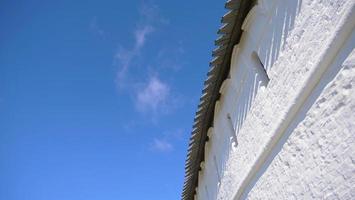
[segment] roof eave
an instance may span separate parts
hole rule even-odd
[[[217,33],[221,36],[215,41],[217,51],[212,52],[214,57],[210,64],[210,68],[200,101],[194,122],[193,130],[191,136],[185,166],[185,179],[182,194],[182,200],[192,200],[196,192],[196,188],[198,185],[198,174],[200,169],[200,163],[204,161],[205,145],[207,139],[207,131],[212,126],[214,114],[214,109],[216,101],[219,99],[220,95],[219,91],[223,82],[228,76],[230,68],[230,62],[234,45],[239,43],[242,33],[242,25],[244,20],[253,5],[253,0],[230,0],[226,2],[225,7],[230,10],[221,20],[223,24]]]

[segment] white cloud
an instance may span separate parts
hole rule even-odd
[[[154,30],[154,28],[150,25],[146,25],[142,27],[139,27],[135,32],[135,49],[140,49],[145,43],[147,35],[153,32]]]
[[[133,33],[134,40],[130,48],[125,48],[120,46],[114,56],[114,64],[119,67],[117,74],[116,80],[117,86],[121,89],[126,88],[124,87],[130,84],[127,84],[127,74],[132,66],[135,59],[139,56],[147,41],[148,36],[154,32],[156,28],[163,24],[167,24],[167,20],[160,16],[159,9],[157,5],[148,4],[143,2],[139,10],[139,15],[140,15],[136,28]]]
[[[116,81],[118,88],[122,89],[125,85],[126,74],[128,70],[132,60],[136,55],[137,53],[136,51],[130,50],[120,47],[117,52],[114,58],[114,62],[117,63],[117,64],[119,68],[116,75]]]
[[[150,23],[151,24],[169,24],[169,20],[161,16],[158,5],[154,4],[146,3],[148,2],[144,2],[140,5],[139,12],[142,17],[142,21],[145,21]]]
[[[116,85],[119,90],[129,93],[133,100],[136,110],[141,113],[148,114],[153,122],[156,122],[160,115],[169,113],[183,104],[181,96],[172,92],[170,86],[159,78],[159,74],[163,74],[166,72],[171,75],[171,69],[176,70],[181,69],[180,56],[184,51],[180,42],[178,46],[172,45],[171,47],[161,43],[159,49],[166,49],[155,52],[150,52],[149,57],[145,54],[146,47],[149,41],[151,35],[163,27],[160,26],[168,24],[168,21],[160,15],[159,7],[153,4],[148,4],[144,1],[139,8],[139,18],[136,26],[131,35],[133,39],[128,46],[124,46],[120,45],[114,56],[114,64],[117,68],[116,77]],[[148,72],[148,81],[143,81],[142,77],[145,77]],[[149,75],[153,73],[157,75],[149,77]],[[139,74],[134,74],[133,72],[139,72]],[[167,46],[163,48],[161,46]]]
[[[137,91],[136,98],[136,106],[139,111],[143,112],[147,112],[149,111],[154,113],[152,114],[156,114],[160,112],[164,112],[166,107],[167,107],[167,102],[170,96],[170,87],[159,79],[154,76],[150,78],[150,79],[145,87]]]
[[[90,23],[90,29],[93,33],[98,35],[103,38],[105,36],[105,32],[104,31],[99,25],[97,17],[96,16],[94,17],[93,18]]]
[[[171,43],[168,45],[166,45],[159,50],[155,59],[156,64],[160,70],[169,70],[170,73],[172,69],[174,71],[179,71],[185,64],[185,60],[182,56],[184,55],[185,51],[183,47],[183,45],[181,41],[177,42]]]
[[[114,60],[117,65],[118,63],[119,69],[117,73],[116,81],[119,88],[123,88],[125,86],[124,81],[125,83],[126,74],[133,60],[134,59],[138,56],[145,44],[148,35],[152,33],[154,29],[151,25],[147,24],[144,25],[136,27],[138,28],[134,31],[134,37],[135,39],[134,44],[132,49],[129,49],[121,47],[119,48],[114,57]]]
[[[182,140],[184,136],[185,132],[183,129],[179,128],[179,129],[172,130],[163,132],[163,133],[167,139],[168,137],[169,139],[170,140],[174,140],[174,141],[178,140]]]
[[[156,137],[153,141],[153,143],[151,145],[152,149],[155,150],[162,152],[169,152],[173,150],[173,145],[167,141],[163,139],[158,139]]]

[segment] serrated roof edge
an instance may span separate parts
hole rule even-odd
[[[207,79],[205,82],[203,91],[194,121],[193,130],[191,134],[185,165],[185,179],[181,198],[184,200],[193,200],[198,184],[198,176],[200,168],[200,164],[204,159],[205,143],[208,139],[207,132],[212,125],[213,120],[215,103],[219,98],[220,94],[218,93],[223,82],[227,77],[229,72],[231,55],[235,44],[238,44],[242,33],[241,27],[246,16],[252,7],[253,1],[251,0],[230,0],[226,2],[225,7],[228,11],[221,20],[223,26],[216,32],[221,36],[215,41],[218,51],[213,52],[213,58],[210,64],[210,68]]]

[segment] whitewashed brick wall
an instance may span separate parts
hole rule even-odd
[[[355,46],[355,0],[326,0],[322,1],[308,0],[265,0],[259,2],[249,14],[243,26],[244,32],[240,43],[234,49],[231,65],[230,79],[226,80],[221,89],[222,96],[215,109],[214,127],[209,130],[210,141],[206,145],[206,159],[199,176],[199,183],[195,199],[314,199],[350,199],[355,198],[355,121],[355,52],[351,53]],[[255,60],[253,53],[257,54],[265,67],[270,78],[269,84],[260,76],[260,72],[254,70]]]

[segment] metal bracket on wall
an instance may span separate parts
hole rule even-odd
[[[237,136],[236,134],[236,130],[235,128],[230,114],[228,112],[227,117],[229,124],[229,126],[231,130],[231,134],[235,142],[235,146],[239,145],[238,144]]]

